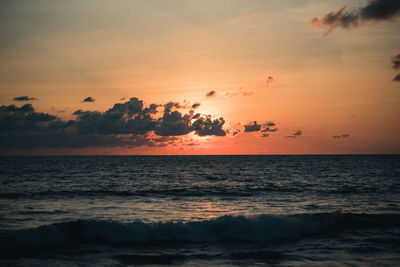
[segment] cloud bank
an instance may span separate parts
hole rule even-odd
[[[119,146],[128,147],[147,145],[152,146],[164,146],[168,144],[173,144],[175,136],[180,136],[193,133],[199,136],[225,136],[226,132],[224,128],[225,121],[222,117],[213,119],[211,115],[196,113],[192,110],[184,114],[176,110],[182,106],[178,103],[170,102],[164,105],[152,104],[146,107],[141,99],[133,98],[124,103],[117,103],[105,112],[77,110],[73,113],[75,119],[67,121],[53,115],[36,111],[30,103],[18,107],[14,105],[0,106],[0,149],[56,148],[67,147],[71,148],[94,147],[115,147]],[[157,109],[161,106],[165,107],[162,112]]]

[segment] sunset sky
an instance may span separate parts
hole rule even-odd
[[[187,0],[165,1],[39,1],[0,1],[0,124],[0,154],[105,154],[289,154],[400,153],[400,76],[400,6],[400,0],[348,0],[322,1],[318,0],[202,1]]]

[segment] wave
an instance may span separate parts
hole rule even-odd
[[[245,197],[265,194],[266,193],[297,193],[295,192],[307,193],[341,195],[355,194],[388,193],[392,194],[398,191],[395,187],[387,187],[378,189],[370,187],[364,188],[349,187],[345,188],[329,188],[325,189],[304,187],[305,188],[279,186],[275,185],[267,185],[269,186],[254,188],[232,187],[209,187],[205,188],[201,187],[182,188],[162,189],[125,190],[110,190],[106,189],[90,190],[65,190],[53,191],[11,192],[0,192],[0,199],[15,199],[26,198],[41,199],[63,197],[102,197],[106,196],[129,197],[156,196],[165,197],[165,196],[182,197],[196,197],[211,196],[234,197]]]
[[[1,231],[0,236],[0,255],[8,255],[17,251],[28,251],[38,249],[97,244],[113,246],[136,245],[155,245],[170,244],[175,242],[182,243],[210,243],[233,242],[277,242],[308,237],[315,237],[343,232],[350,230],[375,229],[386,229],[399,226],[400,214],[375,214],[325,213],[319,214],[303,214],[287,216],[267,215],[262,215],[255,217],[241,217],[225,216],[210,220],[193,222],[145,223],[141,222],[125,223],[114,221],[80,220],[52,224],[29,229]]]
[[[127,197],[146,196],[171,196],[175,197],[179,196],[184,197],[193,197],[211,196],[209,195],[234,197],[243,196],[252,196],[256,193],[260,193],[273,191],[282,192],[293,192],[291,191],[268,189],[238,189],[234,188],[230,189],[216,188],[212,189],[196,188],[176,188],[178,189],[141,190],[129,191],[107,190],[76,190],[54,191],[30,192],[6,192],[0,193],[0,199],[32,198],[39,199],[53,197],[77,197],[84,196],[82,197],[113,196]]]

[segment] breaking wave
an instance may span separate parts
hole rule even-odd
[[[123,223],[112,221],[82,220],[52,224],[29,229],[4,231],[0,233],[0,249],[3,256],[16,251],[25,251],[49,248],[58,248],[68,246],[76,246],[88,244],[97,244],[113,246],[156,245],[168,244],[176,242],[183,243],[211,243],[234,242],[276,242],[311,237],[315,237],[353,230],[374,229],[385,229],[397,227],[400,220],[400,215],[392,214],[374,214],[328,213],[320,213],[318,214],[303,214],[288,216],[262,215],[255,217],[240,217],[225,216],[205,221],[158,223],[145,223],[141,222]]]

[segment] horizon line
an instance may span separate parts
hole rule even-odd
[[[41,155],[27,154],[28,155],[18,154],[0,155],[0,157],[97,157],[95,156],[102,157],[114,157],[112,156],[121,157],[125,156],[127,157],[132,156],[136,157],[141,156],[149,157],[172,156],[369,156],[380,155],[385,156],[383,155],[394,156],[400,156],[400,153],[332,153],[334,154],[326,153],[310,153],[308,154],[132,154],[128,155],[124,154],[87,154],[89,155],[75,154],[66,155],[58,154],[45,154]]]

